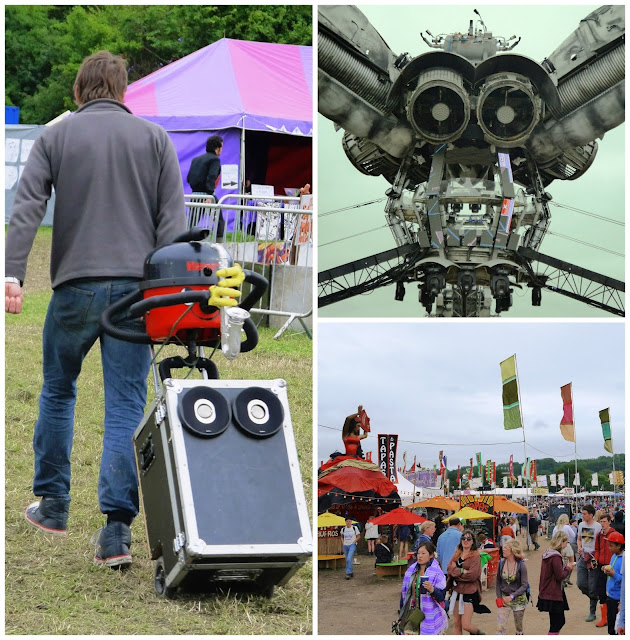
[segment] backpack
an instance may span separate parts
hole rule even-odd
[[[528,603],[531,599],[531,594],[529,582],[528,581],[526,588],[526,592],[525,592],[527,599]],[[499,566],[498,573],[500,576],[502,572],[502,568],[504,564],[504,559],[503,557],[500,561]],[[517,572],[520,572],[523,560],[522,560],[518,562]]]

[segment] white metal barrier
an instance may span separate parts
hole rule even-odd
[[[199,226],[211,230],[207,241],[216,242],[217,220],[222,211],[235,213],[229,221],[225,215],[226,225],[224,243],[234,260],[244,268],[257,271],[270,282],[270,287],[267,308],[252,308],[252,313],[269,316],[273,323],[274,316],[281,325],[274,338],[279,339],[296,319],[310,339],[312,335],[308,322],[313,312],[313,283],[312,211],[299,209],[300,198],[283,196],[256,198],[246,194],[227,194],[217,203],[212,195],[186,194],[185,201],[189,228]],[[226,200],[231,198],[244,202],[251,201],[258,204],[227,204]],[[280,207],[281,202],[288,206]]]

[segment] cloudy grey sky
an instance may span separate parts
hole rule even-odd
[[[523,461],[523,430],[504,431],[500,362],[516,353],[528,456],[568,461],[573,459],[574,444],[563,439],[558,426],[563,413],[559,387],[572,381],[578,456],[585,458],[609,455],[604,449],[598,411],[609,406],[615,453],[624,451],[624,326],[622,322],[573,322],[453,321],[362,322],[320,321],[318,340],[318,461],[327,460],[331,452],[343,449],[340,430],[346,417],[362,403],[371,420],[372,432],[362,445],[376,457],[376,434],[381,433],[399,434],[399,465],[406,449],[409,463],[415,455],[428,468],[437,463],[439,450],[444,449],[450,469],[469,464],[470,457],[481,451],[484,460],[507,462],[511,453],[519,463]],[[498,443],[484,446],[472,443]],[[515,441],[520,444],[499,444]]]
[[[534,7],[507,5],[484,6],[470,4],[455,6],[359,6],[395,53],[409,52],[413,56],[432,50],[420,39],[419,32],[428,29],[434,34],[465,31],[476,7],[490,31],[501,37],[519,36],[523,39],[514,51],[540,62],[556,48],[578,25],[579,21],[595,9],[597,5],[563,6],[540,4]],[[625,124],[604,135],[594,165],[577,181],[555,181],[547,188],[556,202],[619,220],[624,220],[624,152]],[[362,235],[357,234],[385,225],[383,202],[318,219],[319,271],[393,248],[395,243],[389,230],[385,228]],[[366,176],[358,172],[346,158],[341,145],[342,131],[335,132],[331,121],[318,115],[319,212],[324,213],[382,197],[390,185],[384,178]],[[418,301],[415,287],[408,284],[405,302],[394,302],[394,287],[389,287],[320,309],[320,317],[418,317],[426,314]],[[553,206],[550,231],[623,253],[625,232],[622,227]],[[548,234],[542,244],[541,252],[621,280],[625,279],[623,258]],[[516,288],[510,317],[613,317],[607,313],[551,292],[543,291],[542,307],[532,307],[530,289],[521,292]]]

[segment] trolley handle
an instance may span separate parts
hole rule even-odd
[[[204,240],[209,234],[209,229],[205,228],[198,227],[194,227],[179,234],[173,239],[173,243],[200,241]]]

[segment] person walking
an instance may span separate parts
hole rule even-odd
[[[345,572],[346,570],[346,579],[350,579],[354,577],[353,572],[353,559],[360,536],[359,528],[353,524],[352,518],[346,518],[346,526],[341,530],[341,534],[343,542],[343,552],[346,562]]]
[[[570,563],[576,563],[577,547],[577,534],[573,527],[569,526],[569,518],[567,514],[563,513],[558,518],[555,526],[552,532],[552,537],[559,531],[564,531],[567,535],[569,540],[569,544],[565,546],[562,552],[563,560],[565,566]],[[571,586],[574,584],[570,581],[571,573],[566,579],[563,586]]]
[[[379,537],[378,525],[373,524],[372,520],[377,516],[373,516],[365,523],[365,529],[364,534],[367,545],[368,553],[370,555],[374,555],[375,549],[375,545]]]
[[[594,557],[596,536],[601,530],[601,525],[594,520],[595,508],[590,504],[585,504],[581,511],[582,519],[578,526],[577,542],[578,550],[577,577],[577,585],[581,592],[589,598],[589,614],[586,619],[587,622],[595,621],[596,617],[597,604],[599,599],[597,587],[599,579],[597,563]]]
[[[607,626],[609,635],[616,635],[615,630],[615,625],[621,598],[621,592],[623,577],[622,565],[625,546],[625,541],[624,536],[616,531],[612,530],[608,536],[608,541],[611,553],[610,563],[601,568],[602,572],[607,578],[606,592],[607,596],[606,606],[607,610]]]
[[[52,294],[43,330],[43,382],[33,440],[35,462],[33,493],[42,499],[26,507],[25,520],[40,531],[57,535],[66,535],[71,499],[71,462],[77,382],[83,361],[97,339],[100,343],[105,399],[104,433],[98,485],[98,502],[107,522],[97,535],[94,562],[117,569],[131,564],[131,523],[139,511],[138,484],[132,434],[142,419],[146,400],[146,382],[151,358],[149,346],[119,341],[103,333],[98,322],[104,308],[137,289],[146,256],[157,247],[169,243],[186,228],[183,191],[177,155],[165,129],[133,115],[123,103],[128,77],[124,59],[102,50],[84,59],[74,82],[74,97],[79,109],[70,117],[44,130],[33,146],[18,185],[5,243],[5,312],[21,313],[27,259],[53,189],[56,194],[50,268]],[[138,330],[144,323],[123,321],[123,325]]]
[[[562,549],[569,544],[567,534],[563,531],[559,531],[552,538],[549,548],[543,553],[539,586],[539,593],[537,606],[538,610],[549,614],[549,630],[548,635],[558,635],[565,623],[565,612],[569,607],[562,583],[570,573],[571,565],[563,566],[562,559]]]
[[[206,143],[206,153],[193,158],[187,177],[187,182],[193,191],[193,195],[198,194],[206,194],[212,196],[204,202],[216,201],[214,194],[220,174],[221,170],[220,156],[223,149],[223,140],[219,135],[214,135],[207,138]],[[222,242],[224,238],[225,221],[220,210],[216,212],[218,217],[216,232],[216,242]]]
[[[523,621],[528,599],[527,589],[528,585],[528,578],[527,569],[523,560],[523,552],[518,541],[510,540],[503,545],[503,558],[500,562],[496,582],[496,595],[499,608],[497,623],[497,635],[506,635],[509,616],[513,612],[516,635],[523,635]]]
[[[609,543],[609,535],[615,530],[611,527],[612,517],[604,511],[601,515],[598,521],[601,526],[601,531],[596,535],[595,542],[595,548],[593,556],[600,570],[596,572],[597,578],[597,585],[596,585],[600,606],[601,616],[600,620],[596,623],[595,627],[604,627],[608,625],[607,610],[607,574],[600,569],[605,566],[610,564],[612,553]]]
[[[442,533],[438,539],[437,548],[437,557],[443,572],[447,575],[447,568],[450,560],[456,550],[460,540],[464,527],[459,518],[455,517],[449,520],[449,527]]]
[[[452,586],[453,593],[449,609],[454,619],[454,635],[462,635],[465,630],[472,635],[485,635],[485,633],[476,627],[472,622],[473,612],[491,612],[486,607],[481,605],[481,559],[473,533],[470,529],[465,529],[462,533],[459,543],[447,567],[448,580],[447,589]]]
[[[446,579],[435,557],[436,548],[431,541],[422,541],[419,546],[416,555],[416,561],[407,569],[403,581],[400,605],[400,619],[403,633],[407,634],[404,629],[405,621],[409,621],[415,610],[421,612],[421,622],[419,628],[419,635],[440,635],[448,628],[448,619],[444,606],[446,587]]]
[[[538,543],[538,533],[540,525],[540,521],[538,515],[536,507],[534,507],[532,513],[529,518],[528,525],[528,531],[530,538],[535,550],[537,550],[541,547]]]
[[[399,552],[398,556],[401,561],[407,559],[409,543],[411,536],[411,531],[409,525],[404,524],[399,526],[398,534],[399,538]]]

